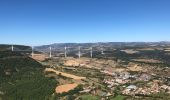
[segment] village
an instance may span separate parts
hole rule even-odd
[[[155,94],[156,95],[163,92],[169,94],[170,94],[170,77],[166,76],[159,76],[159,74],[154,70],[160,70],[160,68],[154,69],[154,66],[147,65],[131,62],[127,64],[123,64],[123,62],[121,61],[116,61],[112,60],[84,58],[79,59],[73,58],[69,57],[71,58],[65,59],[57,58],[43,62],[43,64],[50,65],[51,67],[50,66],[51,71],[61,71],[56,73],[59,75],[59,74],[64,76],[66,80],[71,78],[71,81],[66,81],[59,86],[56,87],[56,93],[62,94],[63,93],[71,91],[69,90],[74,90],[77,86],[81,85],[82,87],[80,91],[76,95],[77,98],[81,98],[81,96],[89,94],[92,96],[96,96],[101,98],[105,100],[111,97],[115,97],[117,95],[121,95],[127,98],[130,97],[140,98],[143,97],[151,97]],[[164,71],[170,71],[169,67],[165,68],[164,67]],[[62,87],[68,89],[63,91],[62,92]],[[67,73],[71,75],[64,74]],[[50,71],[49,68],[48,71]],[[155,97],[158,98],[160,97]]]

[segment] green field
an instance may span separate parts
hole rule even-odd
[[[110,99],[113,100],[125,100],[125,97],[121,95],[117,95],[116,97]]]
[[[96,96],[93,96],[89,94],[90,95],[84,95],[80,97],[81,99],[82,100],[100,100],[100,97]]]

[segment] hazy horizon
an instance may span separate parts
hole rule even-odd
[[[24,44],[9,43],[3,43],[5,44],[1,43],[0,44],[1,45],[19,45],[32,46],[40,46],[47,45],[60,44],[64,44],[71,43],[69,44],[73,43],[80,44],[93,43],[97,43],[95,44],[100,43],[120,43],[118,42],[126,43],[134,43],[132,42],[137,43],[141,43],[139,42],[144,43],[154,43],[165,42],[169,42],[170,44],[170,41],[131,41],[127,42],[117,41],[117,42],[113,41],[110,41],[106,42],[60,42],[54,43],[44,44],[40,44],[34,45],[26,44],[22,43]]]

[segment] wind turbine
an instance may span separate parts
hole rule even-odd
[[[65,59],[67,56],[67,47],[65,46],[64,50],[65,48]]]
[[[52,49],[50,45],[49,49],[50,47],[50,59],[52,56],[51,51]]]
[[[14,46],[12,44],[11,50],[14,51]]]
[[[81,50],[80,52],[81,48],[79,45],[79,50],[78,55],[80,59],[81,56]]]
[[[34,54],[34,46],[32,46],[32,58]]]
[[[104,50],[102,46],[101,51],[102,56],[104,54]]]
[[[91,56],[92,59],[93,55],[93,47],[91,47],[91,52],[90,50]]]

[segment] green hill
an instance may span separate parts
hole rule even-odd
[[[44,69],[43,66],[36,61],[29,57],[25,55],[18,52],[2,51],[0,51],[0,100],[2,99],[3,100],[48,100],[54,92],[54,90],[57,84],[57,81],[54,79],[47,78],[44,76],[43,69]]]
[[[41,64],[40,64],[31,58],[25,55],[21,54],[17,52],[4,51],[0,51],[0,67],[2,72],[3,70],[2,74],[5,74],[5,72],[8,72],[12,74],[14,72],[16,72],[22,70],[22,68],[40,68],[42,67]]]

